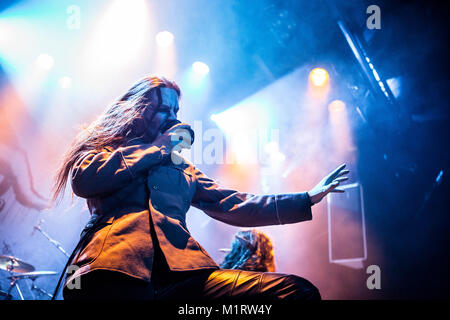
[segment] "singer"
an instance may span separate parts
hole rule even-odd
[[[242,300],[321,299],[318,289],[306,279],[293,275],[236,270],[221,269],[189,232],[186,225],[186,213],[191,205],[203,211],[212,218],[239,227],[253,227],[301,222],[312,219],[311,206],[318,202],[330,192],[344,192],[337,187],[348,172],[342,165],[325,177],[311,191],[291,194],[255,195],[225,188],[219,185],[174,150],[188,148],[195,138],[189,124],[177,122],[180,88],[173,82],[161,77],[146,77],[137,83],[76,137],[56,174],[54,200],[60,199],[69,178],[75,195],[86,199],[92,217],[82,232],[81,240],[68,262],[80,268],[66,278],[63,293],[64,299],[78,300],[101,299],[192,300],[238,299]],[[66,285],[75,279],[81,283],[80,288],[71,289]]]

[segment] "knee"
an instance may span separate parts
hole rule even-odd
[[[296,300],[321,300],[321,296],[318,288],[314,286],[311,282],[301,277],[293,275],[289,275],[286,279],[291,287],[292,294],[289,298]]]

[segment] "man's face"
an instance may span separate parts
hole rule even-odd
[[[165,124],[168,121],[177,119],[177,114],[179,109],[178,100],[178,96],[177,92],[173,89],[167,88],[161,88],[161,93],[162,103],[158,110],[158,99],[156,91],[157,90],[153,90],[151,98],[152,102],[152,107],[147,109],[144,113],[144,117],[147,119],[148,127],[146,134],[149,141],[152,141],[162,134],[161,129]],[[157,110],[155,115],[156,108]]]

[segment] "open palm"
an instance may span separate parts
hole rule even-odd
[[[311,199],[312,204],[320,202],[328,193],[332,192],[336,192],[343,193],[345,190],[338,188],[339,184],[349,178],[345,175],[349,173],[349,170],[344,170],[346,164],[342,164],[325,177],[312,189],[308,193]]]

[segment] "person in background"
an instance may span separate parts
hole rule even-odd
[[[220,265],[221,268],[228,269],[237,269],[250,271],[269,272],[275,272],[275,266],[273,248],[270,238],[264,233],[255,229],[243,230],[236,233],[232,243],[230,252],[226,255],[223,261]]]

